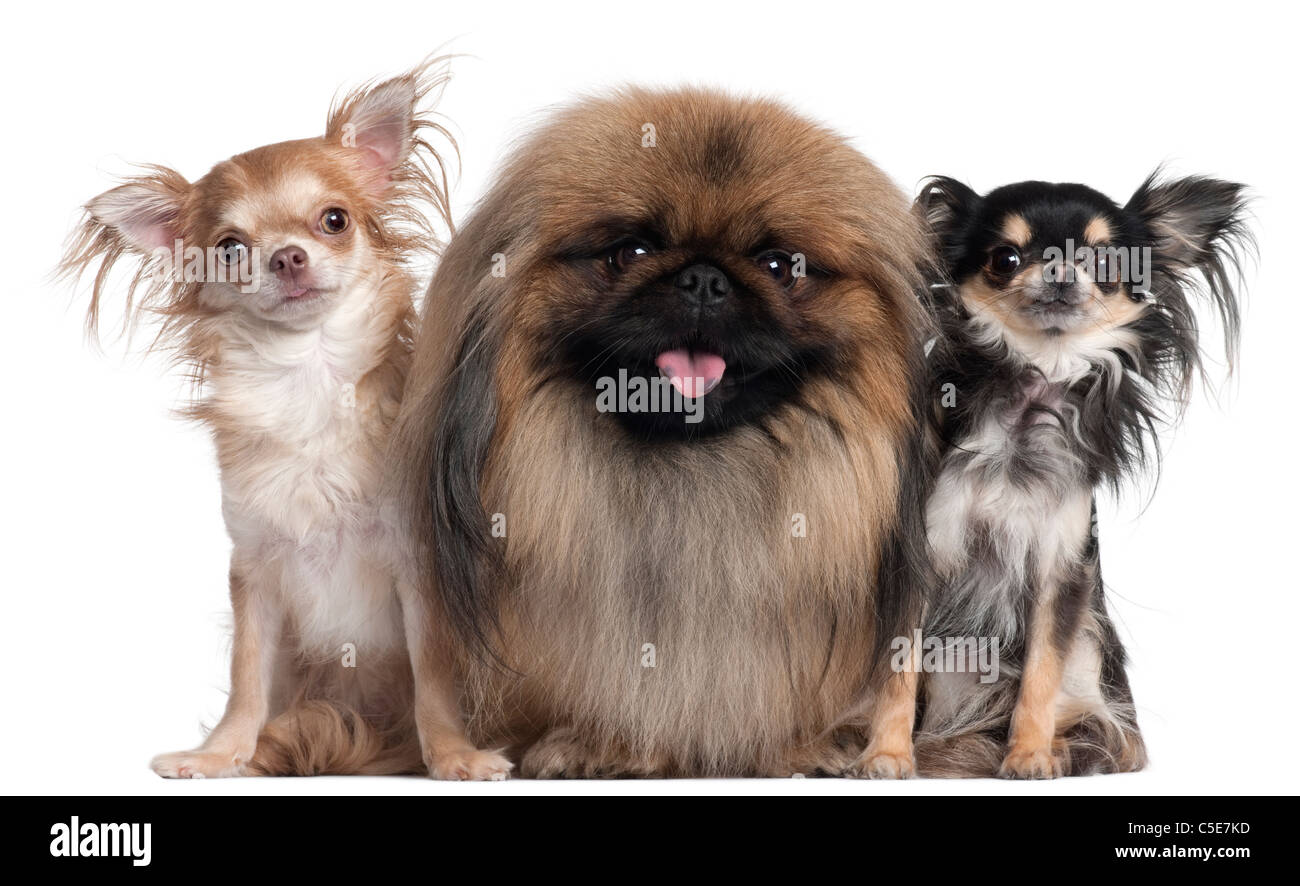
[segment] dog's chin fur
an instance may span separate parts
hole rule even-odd
[[[629,91],[566,110],[520,149],[486,199],[452,242],[431,287],[397,436],[409,529],[425,544],[424,589],[458,632],[469,725],[476,741],[512,745],[526,776],[784,775],[849,770],[874,734],[871,723],[888,674],[882,650],[918,622],[925,475],[921,447],[924,239],[899,190],[841,139],[774,104],[684,89],[674,92]],[[689,243],[712,260],[763,223],[781,227],[832,271],[805,295],[764,302],[781,336],[814,329],[833,366],[801,366],[796,389],[742,421],[701,437],[642,436],[595,408],[596,391],[562,361],[564,339],[602,308],[604,293],[561,255],[567,241],[602,216],[656,212],[670,243]],[[868,774],[906,774],[911,764],[909,706],[903,748]],[[655,147],[640,146],[647,121],[658,130]],[[493,255],[504,256],[505,276],[493,275]]]

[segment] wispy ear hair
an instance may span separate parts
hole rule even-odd
[[[914,204],[914,211],[921,216],[932,237],[932,245],[946,278],[962,255],[965,226],[974,215],[982,199],[972,188],[954,179],[943,176],[931,176],[924,180]]]
[[[449,201],[449,179],[447,162],[430,139],[443,141],[459,163],[459,151],[454,137],[429,106],[436,105],[451,76],[449,65],[452,56],[431,56],[404,74],[378,83],[364,84],[334,102],[327,121],[325,140],[362,151],[362,164],[373,171],[374,186],[386,228],[380,232],[396,252],[441,246],[441,237],[422,208],[428,206],[451,234],[454,230]]]
[[[1242,184],[1196,176],[1162,182],[1162,169],[1157,169],[1139,187],[1125,207],[1143,221],[1154,241],[1152,248],[1154,262],[1181,292],[1205,292],[1223,326],[1225,352],[1230,373],[1238,357],[1241,320],[1241,304],[1237,293],[1242,279],[1242,263],[1245,257],[1256,253],[1255,240],[1248,227],[1248,192]],[[1205,285],[1200,287],[1191,272],[1200,272]]]
[[[101,300],[115,266],[126,257],[136,260],[135,270],[128,287],[123,332],[131,332],[142,314],[154,312],[165,318],[154,344],[170,335],[179,319],[174,307],[186,296],[186,286],[176,281],[163,254],[170,255],[175,240],[181,237],[184,202],[191,186],[179,173],[161,166],[146,166],[144,174],[127,179],[122,184],[92,199],[85,207],[84,217],[69,239],[65,253],[56,270],[56,278],[76,281],[97,263],[86,321],[87,336],[98,339]]]

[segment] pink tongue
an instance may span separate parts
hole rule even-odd
[[[685,397],[694,399],[703,396],[713,390],[722,379],[726,366],[725,359],[715,354],[701,352],[691,353],[684,349],[663,352],[655,361],[662,374],[668,377],[672,385]]]

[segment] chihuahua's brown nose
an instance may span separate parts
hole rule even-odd
[[[271,270],[279,277],[283,279],[291,279],[296,273],[305,269],[308,264],[308,256],[302,248],[295,246],[288,246],[278,250],[271,256],[270,263]]]

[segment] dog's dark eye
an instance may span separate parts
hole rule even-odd
[[[1022,261],[1019,251],[1014,247],[1007,245],[1003,245],[992,250],[989,256],[988,265],[990,271],[997,276],[1009,277],[1015,274],[1020,268]]]
[[[761,255],[758,259],[759,265],[773,277],[777,284],[784,288],[788,288],[794,284],[797,278],[794,273],[794,265],[793,258],[784,252],[776,251],[770,251]]]
[[[343,209],[335,207],[326,210],[321,217],[320,224],[321,230],[328,234],[340,234],[347,228],[349,221],[348,214]]]
[[[1116,266],[1111,255],[1111,247],[1103,246],[1095,247],[1095,273],[1094,282],[1104,292],[1112,292],[1117,288],[1119,280]]]
[[[618,271],[626,270],[629,265],[653,252],[652,246],[640,241],[628,241],[613,248],[608,254],[606,260],[608,266],[612,269]]]
[[[234,266],[242,263],[248,251],[247,246],[237,238],[229,237],[219,242],[217,246],[217,254],[220,261],[227,266]]]

